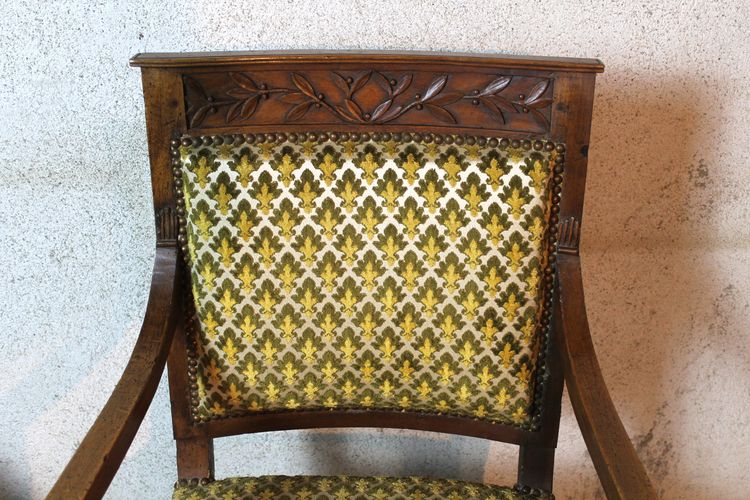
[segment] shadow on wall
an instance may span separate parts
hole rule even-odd
[[[589,163],[585,213],[582,234],[582,255],[587,304],[591,329],[605,377],[617,407],[661,498],[681,498],[695,478],[681,460],[680,444],[690,440],[683,425],[671,420],[685,404],[675,379],[695,362],[695,346],[703,330],[694,330],[695,306],[706,302],[706,296],[720,295],[715,278],[716,265],[706,251],[716,250],[718,187],[710,178],[716,166],[710,163],[717,157],[715,134],[722,127],[717,115],[711,112],[722,97],[695,75],[662,74],[645,77],[625,78],[610,71],[598,81]],[[581,465],[567,460],[558,462],[556,483]],[[633,82],[623,88],[607,84],[611,81]],[[565,484],[565,494],[575,493],[575,484]]]
[[[312,460],[323,459],[320,465],[322,474],[333,474],[343,465],[342,473],[350,475],[380,475],[446,477],[457,477],[472,481],[482,482],[483,464],[490,443],[484,440],[423,432],[395,430],[353,430],[343,433],[334,430],[318,431],[314,437],[314,446],[305,450]]]
[[[215,441],[216,476],[221,477],[242,474],[262,475],[266,474],[337,475],[370,476],[374,475],[444,477],[481,482],[490,442],[482,439],[426,432],[392,429],[319,429],[265,433],[224,438]],[[247,457],[247,462],[238,464],[237,456]]]
[[[0,478],[0,492],[3,492],[3,495],[8,495],[3,498],[12,499],[21,499],[27,497],[27,492],[24,491],[21,486],[17,481],[12,481],[12,475],[9,481],[4,473]]]

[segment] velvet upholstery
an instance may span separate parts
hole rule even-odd
[[[205,485],[194,485],[180,486],[176,489],[172,500],[239,500],[262,499],[297,500],[371,500],[399,500],[403,499],[438,500],[513,500],[551,499],[551,495],[523,492],[512,488],[453,480],[413,477],[398,478],[394,477],[304,476],[261,476],[259,477],[235,477],[209,483]]]
[[[451,414],[517,425],[529,422],[533,399],[544,289],[541,285],[548,254],[546,240],[551,196],[549,181],[554,152],[473,145],[328,140],[323,142],[183,146],[181,156],[194,301],[200,324],[197,343],[199,400],[193,411],[204,419],[260,411],[338,408],[391,409]]]

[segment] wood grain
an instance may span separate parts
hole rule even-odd
[[[286,71],[257,69],[253,71],[196,73],[183,77],[188,129],[206,129],[251,123],[270,126],[299,122],[324,126],[343,123],[366,124],[374,127],[389,123],[406,126],[427,125],[433,122],[464,127],[544,133],[549,129],[552,104],[552,79],[460,70],[426,71],[417,66],[412,70],[389,71],[383,68],[363,68],[297,71]]]
[[[312,410],[308,411],[262,412],[249,416],[234,417],[217,419],[195,425],[184,434],[179,434],[177,438],[188,438],[206,435],[218,437],[248,433],[297,429],[372,427],[410,429],[466,435],[516,444],[538,444],[545,445],[556,442],[557,434],[549,432],[544,428],[534,432],[527,431],[515,426],[489,422],[483,420],[446,415],[401,411],[375,410]]]
[[[143,53],[135,55],[130,61],[131,66],[138,67],[180,68],[225,66],[251,64],[271,64],[290,63],[296,65],[303,63],[327,63],[348,64],[378,60],[390,64],[438,63],[447,66],[469,66],[475,64],[483,64],[511,69],[520,69],[542,71],[590,72],[599,73],[604,71],[604,66],[600,60],[596,59],[532,56],[523,56],[450,52],[386,51],[318,51],[291,50],[283,51],[192,52],[154,53]]]

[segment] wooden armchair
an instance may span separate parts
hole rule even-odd
[[[165,363],[168,368],[178,472],[175,498],[549,498],[564,379],[589,451],[608,498],[650,499],[655,493],[614,408],[601,375],[587,325],[578,249],[595,76],[604,69],[598,60],[411,53],[255,53],[139,54],[130,63],[142,69],[157,234],[156,265],[143,329],[123,375],[106,406],[51,491],[49,498],[99,498],[106,491],[151,401]],[[454,433],[519,444],[518,484],[513,488],[425,478],[269,477],[214,480],[212,439],[233,434],[318,427],[394,427]]]

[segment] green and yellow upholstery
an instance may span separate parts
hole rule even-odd
[[[308,476],[261,476],[248,478],[230,478],[209,483],[205,485],[180,486],[176,489],[172,500],[247,500],[254,499],[315,500],[371,499],[388,500],[412,499],[429,500],[512,500],[551,499],[551,494],[523,492],[518,489],[453,480],[412,477],[398,478],[394,477]]]
[[[192,288],[200,329],[197,333],[198,395],[192,411],[201,420],[258,412],[327,409],[402,410],[456,415],[515,425],[527,425],[531,417],[545,288],[541,286],[548,260],[547,232],[552,195],[550,181],[555,151],[474,144],[468,145],[363,140],[233,144],[229,143],[181,147],[181,159]]]

